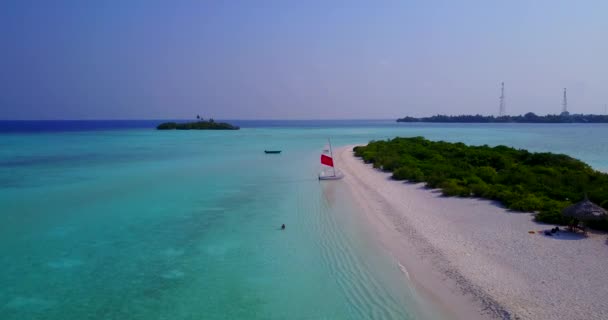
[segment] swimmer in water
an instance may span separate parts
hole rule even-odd
[[[281,230],[285,230],[286,226],[285,228],[285,224],[283,224],[282,223]]]

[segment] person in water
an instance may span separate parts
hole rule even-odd
[[[285,224],[283,224],[282,223],[281,230],[285,230],[286,226],[285,228]]]

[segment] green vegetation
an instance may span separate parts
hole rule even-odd
[[[435,142],[427,140],[422,137],[413,138],[397,138],[387,141],[372,141],[368,145],[354,148],[355,154],[367,163],[373,163],[374,167],[393,173],[392,177],[397,180],[408,180],[414,182],[425,182],[428,187],[441,189],[444,195],[466,197],[472,196],[500,201],[508,208],[519,211],[536,212],[536,221],[564,224],[568,222],[561,214],[561,210],[571,204],[582,200],[586,192],[590,200],[608,208],[608,175],[594,170],[588,165],[567,155],[547,153],[533,153],[504,146],[468,146],[462,143]],[[606,227],[605,223],[598,226],[602,228]]]
[[[228,123],[216,122],[212,119],[206,121],[202,120],[194,122],[187,123],[183,123],[169,122],[163,123],[157,126],[157,130],[174,130],[172,129],[181,130],[236,130],[241,129],[237,126],[234,126]],[[200,119],[199,115],[196,117]]]
[[[502,116],[496,117],[492,116],[472,115],[458,115],[454,116],[442,115],[438,115],[427,117],[418,118],[407,116],[403,118],[397,119],[397,122],[423,122],[446,123],[608,123],[608,115],[578,114],[569,114],[567,111],[559,115],[550,115],[540,116],[530,112],[523,115],[511,116]]]

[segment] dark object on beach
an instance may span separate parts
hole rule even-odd
[[[567,207],[563,209],[562,214],[567,217],[570,217],[576,220],[588,221],[595,220],[600,220],[604,219],[608,217],[608,213],[605,209],[593,203],[588,199],[587,195],[585,195],[585,198],[581,201],[573,205]]]
[[[547,236],[552,236],[553,235],[551,231],[547,230],[543,232],[545,233],[544,234]]]
[[[603,220],[608,217],[608,212],[601,207],[593,203],[588,199],[587,194],[583,200],[573,205],[566,207],[562,212],[563,216],[571,219],[568,225],[570,230],[573,231],[578,228],[579,229],[586,233],[586,228],[585,221],[594,221]]]
[[[265,150],[264,152],[267,154],[280,154],[281,152],[281,150]]]
[[[285,230],[286,226],[285,228],[285,224],[283,224],[282,223],[281,230]]]

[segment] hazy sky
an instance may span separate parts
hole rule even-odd
[[[468,113],[497,114],[500,81],[506,82],[507,114],[518,114],[531,111],[541,114],[560,112],[563,87],[568,87],[569,112],[602,113],[608,101],[608,0],[588,1],[364,1],[156,1],[146,0],[54,1],[3,0],[0,4],[0,119],[79,119],[190,118],[197,114],[220,119],[310,119],[393,118],[408,115],[457,114]]]

